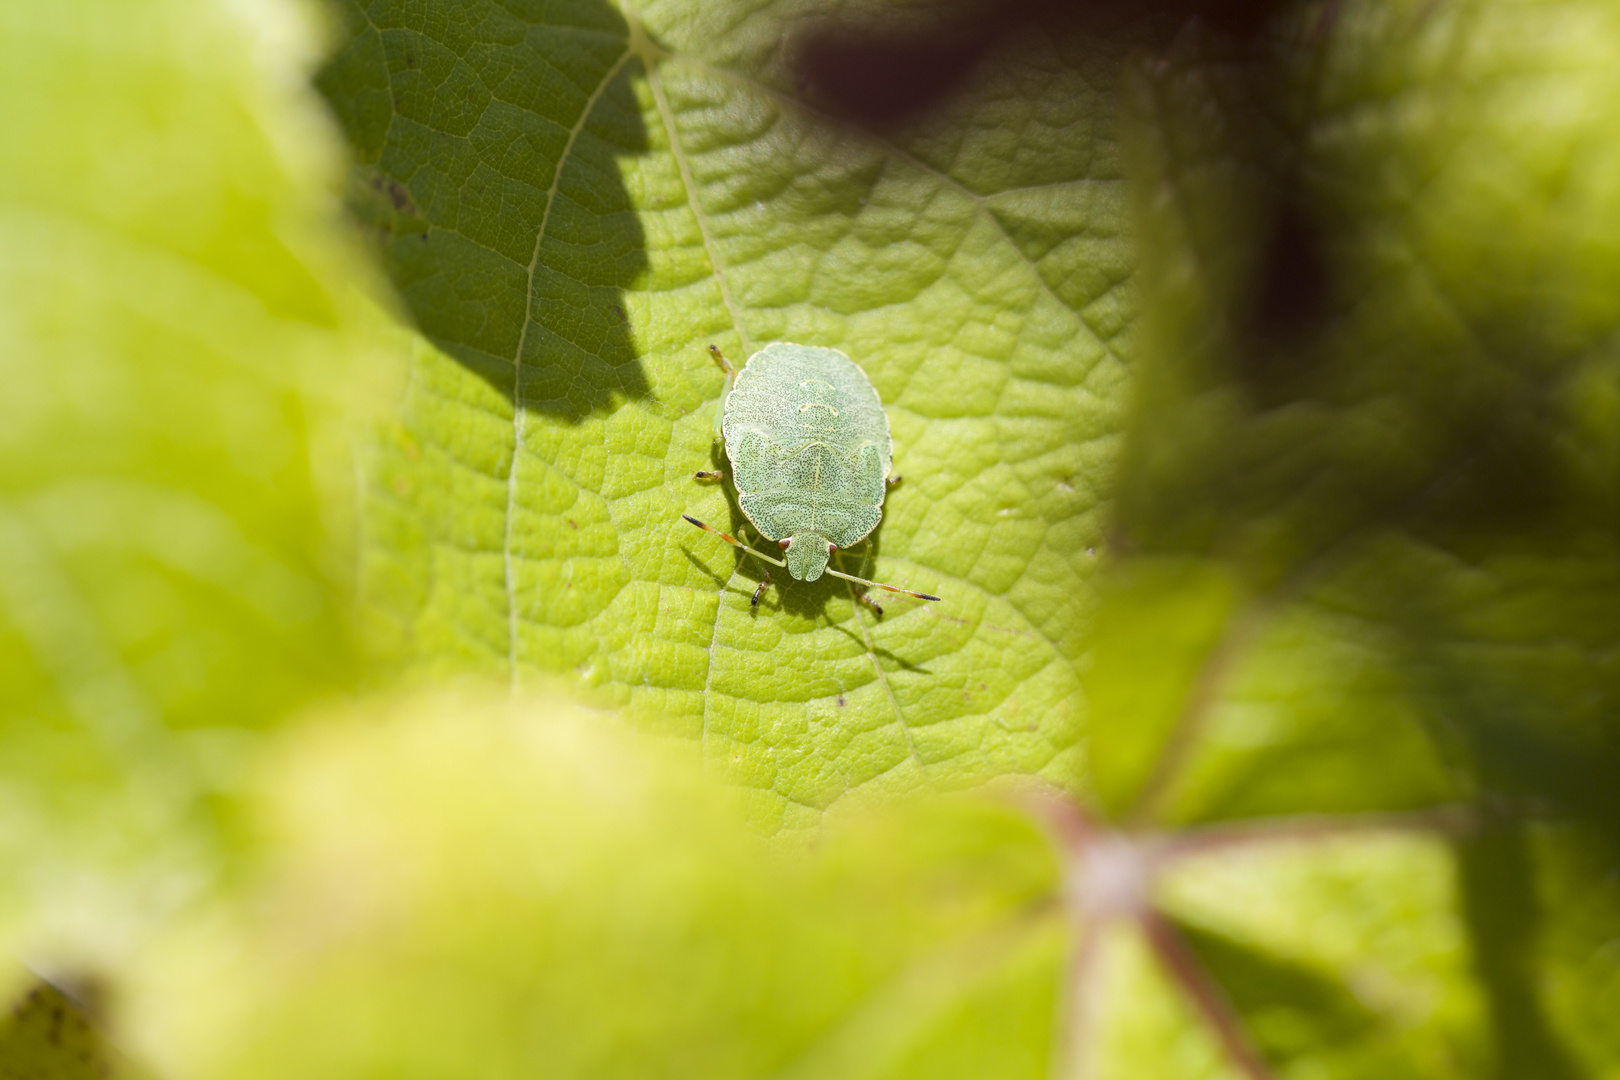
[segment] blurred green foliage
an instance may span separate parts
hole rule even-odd
[[[27,939],[46,964],[97,966],[119,956],[213,871],[224,792],[255,736],[307,701],[356,682],[359,659],[349,629],[353,597],[344,439],[369,381],[353,360],[364,347],[354,302],[364,265],[350,252],[325,185],[338,157],[315,107],[289,78],[308,39],[286,12],[268,8],[256,17],[187,2],[122,5],[84,3],[8,5],[0,17],[0,91],[6,102],[0,136],[0,382],[0,798],[0,940]]]
[[[1078,778],[1084,704],[1078,664],[1122,414],[1123,337],[1132,317],[1115,95],[1126,42],[1095,50],[1024,40],[920,130],[882,140],[839,127],[798,100],[780,39],[817,12],[782,10],[755,19],[714,4],[655,5],[625,14],[601,0],[527,10],[490,2],[446,9],[344,2],[342,43],[320,79],[360,157],[348,188],[430,348],[421,348],[368,504],[367,593],[406,647],[434,665],[490,669],[520,684],[538,672],[571,672],[662,729],[701,739],[711,769],[749,789],[762,822],[802,829],[847,793],[963,788],[1004,773],[1036,773],[1068,785]],[[757,567],[683,523],[681,515],[743,523],[724,487],[693,483],[692,472],[717,465],[711,423],[722,380],[704,345],[742,359],[773,339],[838,346],[860,362],[887,405],[903,482],[887,499],[866,575],[950,597],[948,610],[897,600],[880,621],[867,616],[844,581],[792,584],[752,611]]]
[[[1062,921],[1056,906],[1032,906],[1053,888],[1058,866],[1034,825],[1007,807],[950,804],[914,810],[900,820],[827,830],[812,856],[795,843],[777,849],[745,828],[702,773],[689,745],[637,740],[606,717],[544,699],[532,703],[434,697],[384,706],[354,724],[328,718],[297,740],[264,775],[256,806],[275,857],[235,939],[212,936],[175,954],[198,957],[194,987],[168,971],[152,1027],[177,1061],[175,1074],[241,1077],[678,1076],[847,1075],[1041,1075],[1047,1030]],[[214,1062],[188,1061],[199,1006],[234,1020]],[[954,1011],[972,1009],[979,1025],[948,1023]],[[889,1068],[872,1068],[873,1035]]]
[[[497,1076],[1620,1078],[1620,152],[1620,7],[1611,0],[1345,0],[1271,5],[1254,27],[1169,4],[1124,20],[1009,7],[964,79],[929,110],[876,130],[835,118],[799,68],[799,45],[833,24],[877,40],[934,41],[970,4],[346,0],[308,11],[277,0],[75,2],[0,8],[0,940],[14,1012],[0,1032],[0,1077],[128,1071],[100,1024],[157,1076]],[[752,611],[753,568],[679,519],[741,520],[726,489],[690,478],[717,463],[710,340],[738,357],[779,338],[844,348],[886,400],[904,479],[861,561],[870,574],[946,597],[871,613],[842,582],[789,583]],[[92,1011],[38,980],[106,990]]]

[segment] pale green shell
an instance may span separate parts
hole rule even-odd
[[[790,540],[785,556],[790,575],[809,582],[821,577],[830,555],[829,544],[842,548],[858,543],[880,523],[892,453],[890,428],[879,395],[866,375],[847,355],[835,349],[774,342],[750,357],[725,400],[722,430],[741,509],[756,529],[771,541]]]

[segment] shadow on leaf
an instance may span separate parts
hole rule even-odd
[[[1282,1066],[1296,1059],[1320,1054],[1324,1048],[1344,1046],[1372,1038],[1376,1042],[1380,1020],[1349,990],[1327,976],[1304,965],[1263,952],[1209,930],[1178,924],[1191,946],[1242,1015],[1252,1037],[1269,1061]]]
[[[334,5],[342,27],[339,45],[315,80],[336,114],[357,158],[346,193],[351,210],[379,245],[388,274],[420,330],[442,350],[523,407],[574,423],[623,399],[650,396],[624,305],[624,291],[647,266],[644,235],[620,175],[618,158],[646,152],[646,136],[630,83],[640,66],[629,54],[627,24],[607,2],[575,4],[554,23],[537,24],[490,0],[477,4],[484,11],[424,18],[360,0],[342,0]],[[453,29],[477,26],[479,41],[450,40]]]
[[[1463,915],[1475,957],[1475,966],[1488,998],[1496,1060],[1494,1077],[1536,1076],[1552,1080],[1572,1080],[1583,1075],[1554,1032],[1538,990],[1536,949],[1542,915],[1534,891],[1535,869],[1525,834],[1521,829],[1497,829],[1459,844],[1458,853]]]

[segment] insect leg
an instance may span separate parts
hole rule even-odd
[[[691,524],[717,536],[726,542],[774,565],[785,568],[786,563],[756,550],[745,543],[689,515],[682,514],[683,518]]]
[[[761,598],[772,583],[772,577],[769,570],[762,564],[758,564],[763,577],[753,593],[750,602],[751,608],[756,608]],[[743,549],[754,555],[759,555],[750,546]],[[739,531],[746,540],[747,536],[746,531],[739,526]]]
[[[859,602],[867,605],[880,617],[883,613],[883,608],[877,601],[873,599],[868,591],[855,592],[851,590],[852,596]],[[867,561],[870,556],[870,543],[863,545],[861,562],[859,568],[864,574]],[[836,549],[836,555],[841,566],[843,565],[844,549]]]
[[[883,589],[887,591],[901,594],[928,601],[940,601],[941,597],[902,588],[844,573],[830,568],[825,569],[825,573],[851,581]]]
[[[757,608],[757,607],[762,596],[772,583],[772,578],[768,570],[765,570],[763,578],[759,583],[751,597],[750,604],[751,608]]]
[[[707,348],[711,356],[722,369],[730,380],[735,378],[737,373],[735,369],[719,350],[717,346],[710,344]]]
[[[711,356],[722,369],[727,377],[716,411],[713,427],[713,437],[716,441],[722,437],[722,425],[726,404],[737,375],[736,370],[715,345],[711,344],[707,348]]]

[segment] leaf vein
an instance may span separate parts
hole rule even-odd
[[[508,615],[508,659],[511,688],[516,691],[518,684],[518,614],[512,544],[517,495],[518,461],[521,453],[527,414],[523,396],[523,356],[528,330],[533,318],[534,280],[549,219],[569,156],[602,95],[634,54],[627,43],[624,52],[604,76],[585,103],[558,159],[548,191],[527,273],[524,317],[513,361],[513,420],[514,434],[512,456],[507,479],[507,501],[503,542],[504,578]]]
[[[671,151],[687,194],[688,206],[696,220],[717,288],[746,354],[753,352],[751,340],[745,328],[725,278],[725,268],[709,230],[709,225],[698,198],[697,189],[656,65],[649,63],[647,67],[648,84],[667,135]],[[706,749],[712,680],[715,667],[713,649],[724,607],[723,601],[717,604],[707,661],[700,746]],[[641,35],[639,23],[627,10],[625,14],[631,25],[633,37]],[[734,581],[737,571],[735,567],[732,576]]]
[[[1117,361],[1122,361],[1111,345],[1094,332],[1081,316],[1079,311],[1056,294],[1032,260],[1022,253],[988,203],[988,198],[976,192],[942,170],[921,160],[889,140],[878,135],[866,134],[869,140],[896,158],[937,179],[973,203],[979,214],[986,218],[1002,237],[1029,265],[1040,288],[1052,301],[1073,314],[1090,335]],[[813,115],[828,123],[834,122],[830,115],[812,105],[743,75],[684,54],[671,54],[670,59],[686,63],[718,78],[725,79],[762,95],[781,105]]]
[[[861,633],[864,648],[894,712],[895,720],[905,740],[908,755],[915,763],[925,787],[931,787],[925,765],[918,753],[908,725],[900,705],[873,646],[869,628],[861,617],[860,604],[852,583],[846,581],[845,585],[853,607],[852,616]]]

